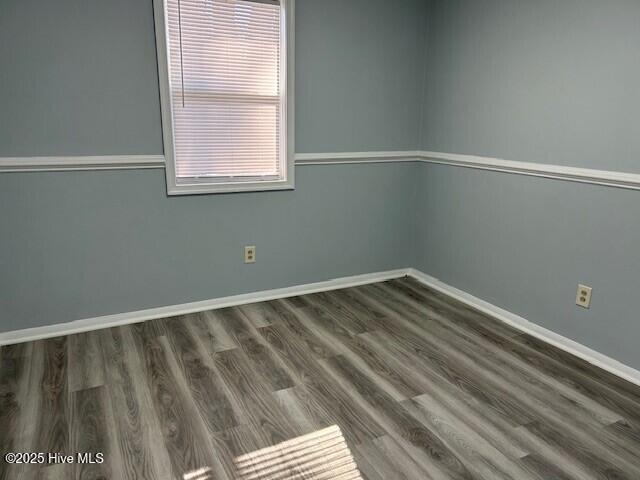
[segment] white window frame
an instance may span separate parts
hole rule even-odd
[[[176,174],[172,108],[169,69],[168,25],[166,11],[166,0],[153,0],[156,38],[156,45],[161,103],[161,109],[167,191],[169,195],[181,195],[282,190],[293,190],[295,185],[294,156],[295,143],[294,120],[294,88],[295,68],[294,64],[295,0],[280,0],[282,13],[281,66],[282,97],[281,114],[281,132],[280,145],[283,152],[283,179],[266,181],[227,181],[223,180],[211,181],[204,180],[187,184],[177,182]]]

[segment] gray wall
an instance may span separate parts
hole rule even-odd
[[[90,317],[410,266],[411,262],[411,201],[415,192],[415,164],[298,167],[296,191],[167,198],[162,170],[55,173],[0,173],[0,203],[3,213],[0,240],[0,332]],[[0,92],[0,155],[157,154],[162,151],[151,0],[78,1],[9,0],[0,5],[0,62],[3,87]],[[376,150],[412,149],[417,144],[420,88],[424,4],[419,0],[407,0],[394,5],[387,1],[297,0],[296,37],[296,119],[297,151]],[[257,264],[248,266],[241,263],[244,244],[257,244]]]
[[[640,368],[640,324],[637,301],[640,278],[640,225],[640,192],[591,185],[437,165],[425,165],[421,168],[418,207],[416,267],[447,283],[522,316],[535,323],[595,349],[636,368]],[[594,287],[591,309],[585,310],[574,304],[578,282]]]
[[[152,0],[55,0],[1,0],[0,5],[0,110],[0,157],[31,156],[126,154],[163,154],[152,6]]]
[[[640,122],[636,119],[640,103],[640,3],[632,1],[563,0],[559,1],[468,0],[436,0],[432,3],[427,53],[428,70],[423,109],[422,147],[428,150],[491,156],[516,160],[635,172],[640,171]],[[416,265],[426,273],[630,365],[640,369],[640,322],[636,302],[640,280],[640,192],[445,166],[422,165],[417,210]],[[584,310],[574,304],[578,281],[594,287],[591,310]]]
[[[421,105],[417,100],[421,94],[422,84],[426,2],[422,0],[305,0],[297,1],[296,56],[296,88],[297,152],[414,150],[418,142]]]
[[[107,2],[92,0],[3,0],[0,6],[0,73],[0,156],[96,155],[113,154],[162,154],[162,144],[152,0],[111,0]],[[424,43],[425,3],[421,0],[390,2],[386,0],[296,0],[296,135],[298,152],[312,152],[415,149],[419,134],[421,77]]]
[[[640,87],[640,3],[636,0],[432,0],[428,46],[428,79],[425,90],[423,147],[439,151],[590,168],[640,172]]]
[[[410,223],[406,221],[412,210],[406,186],[413,182],[416,165],[377,164],[298,168],[296,191],[202,196],[166,197],[163,170],[10,174],[0,175],[0,202],[3,206],[2,233],[0,240],[0,305],[2,331],[224,296],[410,266]],[[243,264],[243,248],[245,244],[257,245],[257,263],[250,265]]]

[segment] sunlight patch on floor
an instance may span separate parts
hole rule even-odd
[[[357,466],[339,427],[335,425],[278,444],[237,457],[234,461],[237,471],[237,480],[361,480],[361,476]]]
[[[184,480],[206,480],[212,478],[211,473],[212,471],[210,467],[204,467],[194,471],[186,473],[182,476]]]

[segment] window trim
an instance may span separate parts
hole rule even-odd
[[[295,62],[294,38],[295,34],[295,0],[281,0],[283,20],[282,37],[282,52],[283,56],[281,78],[284,93],[282,103],[282,134],[284,138],[281,144],[283,155],[284,179],[267,181],[246,181],[213,183],[207,182],[198,182],[191,184],[180,184],[177,180],[175,172],[175,156],[172,106],[169,79],[169,54],[167,30],[166,0],[153,0],[157,58],[165,163],[165,170],[168,195],[181,195],[282,190],[293,190],[295,186],[294,152],[295,148],[294,96]]]

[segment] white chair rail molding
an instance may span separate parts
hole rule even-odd
[[[333,152],[329,153],[298,153],[294,155],[295,166],[370,163],[413,162],[423,162],[545,178],[637,190],[640,189],[640,174],[636,173],[612,171],[530,162],[525,162],[478,156],[414,150],[410,151]],[[24,157],[0,158],[0,172],[51,171],[78,170],[158,168],[166,168],[165,156],[156,155],[132,155],[128,156],[54,157]],[[251,191],[252,187],[245,189]]]

